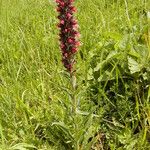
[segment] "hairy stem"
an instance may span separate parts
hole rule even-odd
[[[77,88],[76,83],[76,76],[75,72],[76,71],[70,73],[71,84],[72,92],[72,109],[74,121],[74,127],[75,139],[76,139],[74,145],[74,150],[79,150],[80,149],[79,146],[79,142],[77,138],[75,137],[79,137],[77,136],[78,132],[78,128],[77,117],[77,105],[76,90],[76,86]]]
[[[76,93],[76,77],[75,72],[71,72],[70,75],[71,81],[72,95],[72,110],[74,114],[76,114],[77,106]]]

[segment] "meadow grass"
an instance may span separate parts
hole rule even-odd
[[[75,4],[78,10],[76,17],[79,21],[82,45],[76,59],[77,76],[78,90],[77,88],[78,106],[78,117],[72,118],[70,111],[71,104],[70,99],[70,88],[68,75],[64,70],[61,60],[61,55],[58,43],[57,14],[55,10],[55,2],[52,0],[44,0],[40,1],[36,0],[0,0],[0,150],[27,150],[33,149],[44,150],[60,150],[81,149],[86,150],[94,149],[128,150],[133,149],[146,150],[150,149],[150,105],[149,101],[150,97],[150,71],[149,62],[150,46],[147,41],[148,37],[148,24],[146,14],[150,9],[150,2],[141,0],[134,1],[130,0],[88,0],[76,1]]]

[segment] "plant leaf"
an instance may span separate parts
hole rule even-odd
[[[133,74],[140,71],[141,69],[140,65],[138,63],[136,60],[130,57],[128,57],[128,66],[131,74]]]
[[[10,150],[29,150],[26,148],[32,148],[37,149],[34,145],[30,144],[32,145],[25,143],[19,143],[15,145],[10,148]]]

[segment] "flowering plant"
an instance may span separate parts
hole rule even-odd
[[[59,22],[58,26],[60,29],[59,38],[60,36],[60,46],[62,54],[62,61],[63,63],[65,68],[71,73],[74,71],[73,68],[74,62],[75,64],[75,60],[74,56],[78,49],[78,47],[80,44],[80,42],[78,40],[78,36],[79,36],[77,20],[76,19],[75,20],[73,15],[76,10],[76,9],[73,5],[74,0],[56,0],[57,6],[57,10],[59,14],[58,16]]]

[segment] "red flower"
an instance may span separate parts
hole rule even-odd
[[[74,71],[73,70],[73,66],[75,62],[74,57],[75,53],[78,51],[78,47],[80,44],[80,43],[77,39],[79,36],[80,35],[78,31],[77,30],[78,25],[77,20],[75,20],[73,15],[76,10],[76,9],[73,5],[74,0],[56,0],[57,6],[57,12],[59,13],[58,17],[59,21],[58,27],[60,28],[60,35],[59,33],[60,39],[60,46],[62,54],[62,61],[66,69],[70,72]]]

